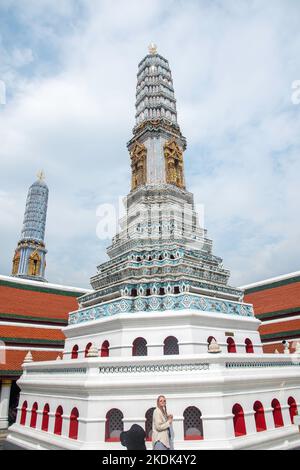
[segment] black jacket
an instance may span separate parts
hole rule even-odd
[[[124,432],[122,432],[120,436],[121,444],[129,450],[146,450],[145,440],[146,434],[144,430],[140,425],[134,424],[128,431]]]

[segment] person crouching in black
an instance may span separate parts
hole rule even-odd
[[[129,450],[146,450],[145,440],[146,436],[144,429],[140,426],[136,424],[134,424],[130,429],[130,430],[122,432],[120,435],[121,444]]]

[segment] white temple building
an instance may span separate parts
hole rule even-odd
[[[139,63],[136,108],[136,125],[128,147],[131,159],[132,187],[126,201],[126,215],[121,222],[121,228],[107,251],[110,260],[99,266],[91,281],[93,292],[79,297],[79,309],[69,314],[69,325],[63,329],[66,337],[63,360],[33,363],[29,354],[24,365],[24,373],[18,383],[21,391],[17,422],[9,429],[8,442],[24,449],[124,449],[120,442],[120,433],[135,423],[145,428],[149,449],[151,445],[152,416],[158,394],[165,394],[169,412],[174,415],[174,449],[291,449],[300,445],[299,427],[294,423],[300,399],[300,354],[263,354],[258,328],[260,323],[254,316],[252,305],[243,302],[243,292],[228,285],[230,273],[223,267],[222,259],[212,253],[212,244],[205,229],[199,225],[192,194],[186,190],[183,159],[186,143],[178,124],[172,77],[168,63],[152,45],[147,56]]]

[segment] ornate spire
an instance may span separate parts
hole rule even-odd
[[[33,183],[29,189],[27,198],[21,237],[14,255],[13,264],[12,275],[19,277],[44,281],[44,275],[46,263],[45,260],[46,251],[44,241],[49,189],[44,181],[44,174],[41,170],[38,174],[38,180]]]
[[[149,54],[140,62],[137,77],[136,106],[136,124],[133,130],[134,136],[128,144],[132,165],[132,191],[141,185],[152,184],[171,184],[181,188],[185,188],[183,162],[183,153],[186,148],[186,139],[182,136],[180,128],[177,122],[177,111],[172,76],[168,61],[157,52],[157,46],[152,42],[149,47]]]
[[[99,304],[106,303],[108,298],[123,305],[125,310],[135,304],[137,310],[176,309],[177,297],[182,295],[184,308],[198,308],[192,299],[193,294],[207,296],[199,301],[199,309],[203,311],[210,308],[214,311],[249,316],[253,314],[251,307],[244,305],[240,302],[243,292],[228,285],[230,272],[224,268],[222,259],[213,254],[212,241],[208,238],[206,229],[200,226],[199,219],[196,212],[193,195],[185,189],[183,153],[186,147],[185,139],[182,135],[177,120],[176,104],[171,73],[167,60],[157,53],[156,47],[151,44],[148,55],[139,63],[137,91],[137,124],[133,131],[133,137],[128,144],[131,159],[132,179],[132,188],[125,200],[125,214],[120,221],[120,229],[113,239],[107,250],[109,261],[99,266],[91,281],[94,292],[80,298],[80,308],[89,310],[94,319],[106,315],[106,307]],[[81,321],[81,313],[70,315],[70,321],[75,323]],[[209,352],[214,353],[222,352],[218,344],[212,343]],[[90,354],[97,354],[91,349]],[[225,300],[220,303],[223,295]],[[150,298],[153,303],[150,308]]]
[[[177,124],[177,119],[176,102],[174,92],[172,76],[168,61],[157,53],[157,49],[156,45],[152,43],[149,47],[149,53],[140,63],[137,77],[136,108],[136,125],[138,126],[143,122],[153,119],[164,119],[171,124]]]
[[[21,235],[21,239],[31,239],[40,242],[44,242],[46,219],[47,214],[48,196],[49,191],[44,179],[44,174],[42,171],[38,173],[38,180],[32,184],[29,190],[27,198],[24,219],[23,227]]]

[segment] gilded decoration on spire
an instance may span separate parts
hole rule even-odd
[[[28,275],[31,276],[39,276],[40,272],[41,264],[41,259],[36,249],[32,254],[29,259],[28,268]]]
[[[178,145],[175,139],[171,139],[165,143],[164,147],[164,151],[166,170],[166,183],[171,184],[178,186],[180,188],[185,188],[184,182],[183,159],[183,151]]]
[[[18,272],[20,261],[20,253],[17,249],[15,252],[15,254],[13,260],[13,262],[12,275],[16,275]]]
[[[141,144],[137,142],[134,146],[130,154],[131,156],[132,180],[132,190],[133,190],[142,185],[146,184],[147,180],[146,172],[147,168],[146,164],[147,150],[144,144]]]

